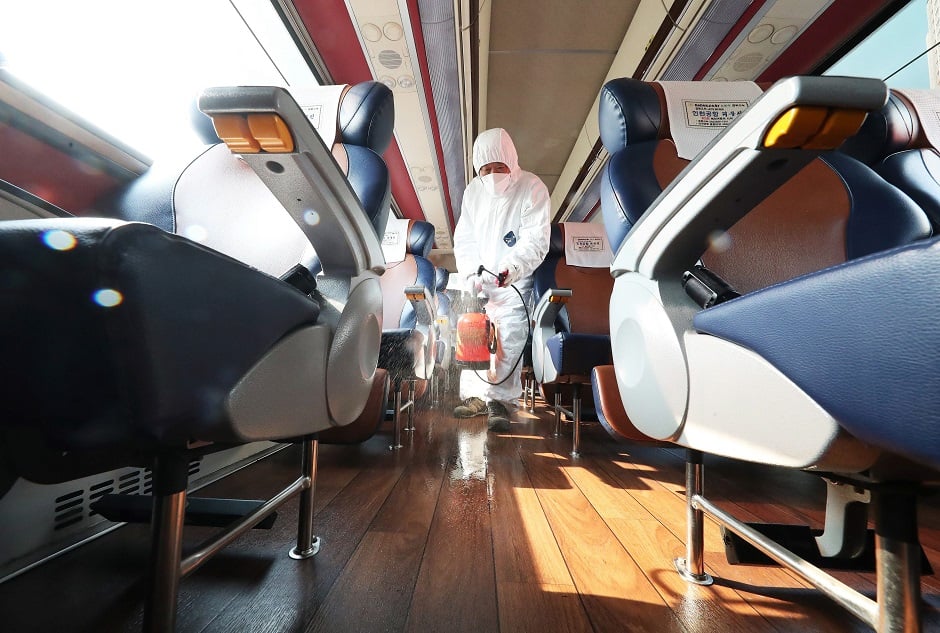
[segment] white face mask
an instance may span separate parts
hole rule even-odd
[[[498,196],[504,193],[511,183],[511,178],[510,174],[500,173],[492,173],[481,177],[484,188],[489,194]]]

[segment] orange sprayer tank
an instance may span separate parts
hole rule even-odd
[[[479,312],[469,312],[464,314],[458,319],[456,329],[456,339],[455,360],[463,366],[473,369],[490,369],[490,357],[494,335],[493,328],[486,314]]]

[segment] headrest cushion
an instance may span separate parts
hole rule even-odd
[[[411,254],[423,257],[427,257],[434,243],[435,231],[433,224],[425,221],[414,221],[409,225],[407,244],[407,252]]]
[[[435,287],[438,292],[446,290],[449,279],[450,272],[446,268],[440,267],[435,267]]]
[[[339,111],[339,120],[340,140],[344,143],[363,146],[381,154],[387,149],[391,141],[394,125],[394,101],[392,91],[383,83],[376,81],[366,81],[351,86],[342,99]]]
[[[599,104],[599,131],[602,142],[606,150],[611,153],[620,151],[630,144],[657,140],[664,118],[659,94],[650,83],[628,78],[619,78],[607,82],[602,89]]]
[[[859,131],[840,147],[839,151],[865,163],[871,165],[896,152],[912,147],[918,132],[917,117],[902,97],[891,90],[887,104],[879,111],[869,113]]]

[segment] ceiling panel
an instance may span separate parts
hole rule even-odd
[[[487,112],[487,127],[505,127],[516,144],[522,166],[529,171],[553,176],[557,179],[579,134],[587,113],[591,108],[614,57],[614,53],[520,53],[490,53]]]
[[[543,0],[493,0],[490,36],[490,51],[528,49],[550,49],[617,50],[638,2],[619,0],[581,0],[547,3]]]
[[[503,127],[508,130],[517,147],[522,167],[539,175],[551,191],[556,185],[618,51],[638,5],[639,0],[579,0],[547,3],[542,0],[492,0],[489,36],[485,127]]]

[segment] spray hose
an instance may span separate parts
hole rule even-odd
[[[521,361],[525,352],[524,344],[518,356],[506,376],[499,381],[493,382],[480,375],[478,370],[473,371],[481,381],[494,386],[502,384],[511,377]],[[515,285],[511,284],[508,286],[513,289],[519,297],[526,314],[526,323],[528,331],[527,340],[531,339],[532,330],[531,319],[527,303],[518,289]],[[492,272],[480,265],[477,272],[478,276],[485,272],[495,277],[500,288],[505,278],[502,273],[498,274]]]

